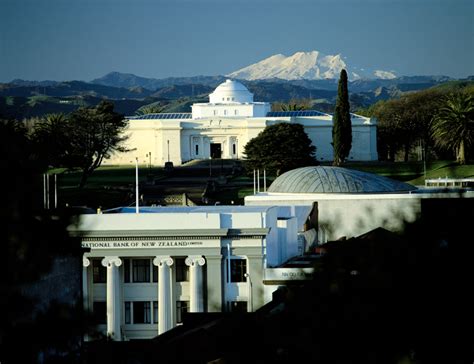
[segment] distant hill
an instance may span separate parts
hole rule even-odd
[[[124,98],[137,99],[143,98],[152,95],[151,91],[141,88],[123,88],[100,85],[79,81],[69,81],[52,84],[48,86],[44,85],[40,86],[40,82],[36,85],[27,85],[30,83],[25,81],[19,85],[11,83],[0,85],[0,96],[4,96],[27,97],[40,95],[57,97],[80,96],[85,96],[104,97],[112,99],[120,99]]]
[[[0,117],[13,118],[20,120],[33,117],[40,117],[52,113],[62,113],[67,114],[75,110],[80,107],[96,106],[104,98],[91,96],[74,96],[57,98],[49,96],[16,97],[9,96],[7,97],[0,97]],[[135,114],[136,110],[142,106],[152,102],[153,99],[140,100],[130,99],[123,99],[119,100],[112,100],[116,112],[126,115],[126,116]]]
[[[99,78],[92,80],[91,83],[107,86],[116,87],[122,87],[126,88],[139,86],[147,89],[153,91],[166,87],[183,85],[198,84],[214,88],[227,79],[223,76],[206,76],[184,77],[172,77],[163,79],[147,78],[125,73],[111,72]]]
[[[190,105],[195,102],[206,102],[213,89],[225,80],[225,76],[204,76],[157,79],[141,77],[131,74],[113,72],[91,82],[77,81],[58,82],[54,81],[29,81],[17,79],[9,83],[0,84],[0,115],[18,118],[39,116],[49,113],[59,112],[68,113],[80,106],[93,106],[103,99],[109,99],[115,103],[117,111],[126,115],[134,115],[138,108],[157,102],[169,112],[191,112]],[[265,80],[239,80],[254,93],[255,101],[278,102],[287,102],[292,99],[307,99],[313,108],[332,113],[337,93],[337,79],[310,80],[300,79],[287,81],[276,77]],[[352,110],[369,106],[378,101],[398,97],[407,92],[412,92],[433,87],[449,88],[474,87],[474,76],[461,80],[454,80],[445,76],[405,76],[391,79],[356,80],[348,83]]]
[[[185,85],[174,85],[161,88],[154,92],[151,96],[158,98],[172,99],[176,99],[184,97],[193,97],[204,94],[207,95],[215,89],[212,87],[200,84],[187,84]]]

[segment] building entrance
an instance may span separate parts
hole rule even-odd
[[[222,147],[220,143],[211,143],[210,146],[210,154],[211,158],[215,159],[216,158],[221,158],[222,151]]]

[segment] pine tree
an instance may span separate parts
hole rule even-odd
[[[350,108],[347,81],[348,83],[347,73],[345,69],[341,70],[338,86],[338,93],[335,110],[333,118],[333,132],[332,130],[334,157],[333,165],[338,166],[342,164],[349,155],[352,145],[352,129],[350,113]]]

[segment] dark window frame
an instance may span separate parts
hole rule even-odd
[[[176,282],[189,282],[189,266],[187,266],[185,262],[185,258],[177,257],[179,258],[174,258],[175,264],[175,276]]]
[[[131,306],[132,306],[130,301],[125,301],[124,304],[124,320],[125,324],[131,324],[132,322],[132,317]]]
[[[94,259],[92,261],[93,279],[93,283],[106,283],[107,275],[107,268],[102,265],[101,259]]]
[[[151,281],[150,262],[151,264],[150,259],[132,259],[132,282],[137,283],[150,283]],[[141,272],[140,269],[144,269]]]
[[[153,324],[158,324],[159,309],[159,305],[158,301],[153,301]]]
[[[243,258],[236,257],[232,257],[230,260],[230,278],[229,282],[233,283],[246,282],[246,278],[245,275],[247,272],[247,259]]]
[[[128,259],[123,259],[124,263],[124,283],[130,283],[131,281],[131,259],[127,258]]]
[[[185,313],[185,312],[189,312],[190,308],[190,302],[188,301],[176,301],[176,323],[178,324],[183,322],[183,317]]]
[[[133,301],[133,324],[150,324],[151,322],[151,308],[150,301]]]

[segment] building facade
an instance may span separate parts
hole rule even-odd
[[[264,102],[254,102],[253,94],[243,85],[236,81],[228,80],[216,88],[209,96],[209,103],[193,103],[191,113],[162,113],[128,117],[129,125],[127,133],[128,137],[127,146],[131,152],[117,153],[103,163],[111,165],[125,165],[134,163],[137,157],[139,162],[159,166],[171,161],[176,166],[191,160],[213,158],[239,159],[243,158],[244,146],[269,125],[285,122],[302,124],[312,143],[317,149],[316,156],[319,161],[329,161],[333,160],[332,137],[332,115],[313,110],[277,112],[272,112],[270,103]],[[352,148],[348,159],[356,161],[378,160],[376,140],[376,119],[351,114],[353,135]]]
[[[244,197],[246,206],[310,206],[317,202],[318,214],[317,238],[320,244],[343,237],[355,237],[377,228],[382,227],[394,232],[402,232],[407,224],[415,222],[432,207],[426,207],[436,205],[435,200],[440,202],[446,201],[449,207],[455,209],[456,203],[462,200],[474,201],[474,189],[462,189],[430,188],[418,187],[374,174],[338,167],[318,166],[300,168],[289,171],[276,178],[267,191]]]
[[[172,328],[181,323],[184,312],[254,311],[271,299],[271,294],[283,280],[294,279],[287,269],[278,269],[279,265],[304,252],[304,240],[298,237],[297,217],[288,210],[272,207],[213,206],[209,207],[166,207],[140,208],[140,213],[125,208],[116,213],[90,214],[80,216],[79,224],[70,227],[71,234],[81,238],[83,248],[91,249],[83,257],[83,289],[84,307],[102,320],[99,329],[115,340],[151,338]],[[305,209],[309,215],[312,209]]]

